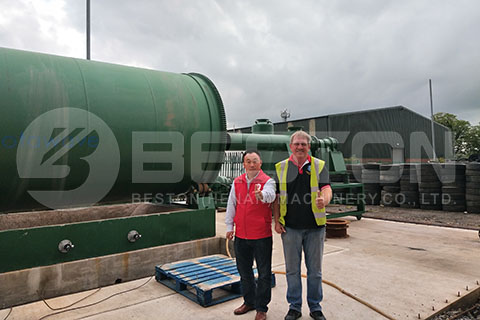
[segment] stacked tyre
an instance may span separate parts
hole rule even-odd
[[[474,162],[466,164],[465,178],[466,176],[466,208],[467,212],[472,213],[480,213],[480,188],[478,187],[480,183],[480,163]]]
[[[398,207],[399,205],[397,198],[400,191],[400,169],[401,169],[400,165],[380,165],[380,184],[382,188],[381,195],[381,202],[384,206],[391,207]]]
[[[401,169],[400,188],[400,192],[396,199],[402,208],[420,208],[419,195],[418,182],[416,164],[403,164]]]
[[[365,202],[367,204],[374,205],[378,205],[380,202],[381,193],[380,178],[380,164],[376,163],[368,163],[363,165],[362,174],[362,183],[364,184]]]
[[[442,184],[440,180],[440,174],[441,168],[439,164],[425,163],[417,166],[417,177],[418,177],[420,208],[426,210],[442,210],[441,191],[442,193]]]
[[[448,163],[441,166],[442,197],[442,207],[443,211],[464,212],[466,209],[466,205],[465,190],[466,180],[465,175],[466,167],[464,164],[456,163]]]

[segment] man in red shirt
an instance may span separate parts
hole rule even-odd
[[[227,226],[226,237],[231,240],[235,236],[235,248],[237,268],[241,278],[241,283],[244,302],[240,307],[234,310],[234,315],[240,315],[256,309],[257,313],[254,320],[262,320],[266,319],[267,306],[271,299],[271,271],[272,249],[272,215],[271,204],[275,199],[276,193],[275,182],[261,170],[262,163],[259,153],[255,150],[247,150],[243,155],[243,164],[246,172],[234,180],[229,196],[225,221]],[[256,262],[258,273],[258,283],[256,285],[252,268],[254,258]]]

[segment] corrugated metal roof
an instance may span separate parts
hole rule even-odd
[[[286,122],[300,122],[307,121],[313,119],[319,119],[333,117],[339,117],[357,115],[364,113],[368,113],[386,111],[391,111],[396,110],[409,112],[416,115],[416,116],[424,118],[430,120],[430,118],[424,116],[406,107],[401,105],[397,106],[394,106],[377,108],[360,110],[355,111],[332,114],[321,116],[293,119]],[[251,128],[251,126],[247,126],[245,127],[237,128],[233,129],[233,128],[228,129],[229,131],[234,130],[242,130],[240,131],[245,132],[244,130]],[[275,125],[285,124],[285,121],[281,121],[272,123]],[[434,122],[438,125],[448,130],[449,128],[437,122]],[[252,123],[256,119],[252,119]]]

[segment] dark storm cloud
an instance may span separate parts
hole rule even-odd
[[[480,2],[473,0],[448,1],[418,0],[397,1],[379,0],[347,1],[215,1],[141,1],[91,0],[92,14],[92,59],[174,72],[198,72],[207,75],[217,86],[225,104],[229,126],[243,126],[251,124],[255,118],[270,118],[274,121],[280,121],[280,111],[287,107],[294,119],[350,111],[398,105],[403,105],[425,116],[430,115],[428,79],[433,79],[435,112],[450,112],[475,124],[480,121],[480,45],[475,34],[480,28]],[[26,2],[0,0],[2,6],[15,7],[26,14],[5,25],[0,18],[0,40],[2,45],[30,50],[57,53],[69,44],[60,42],[52,47],[52,39],[36,32],[39,18]],[[66,1],[63,8],[67,16],[62,21],[82,35],[85,29],[85,1]],[[76,56],[84,56],[84,50]]]

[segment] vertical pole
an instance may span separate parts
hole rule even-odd
[[[433,160],[435,161],[437,160],[435,148],[435,144],[434,125],[434,119],[433,114],[434,116],[433,107],[433,103],[432,86],[432,82],[430,78],[429,80],[430,99],[431,113],[431,126],[432,142],[433,156]]]
[[[89,60],[90,60],[90,0],[86,0],[86,57],[87,55],[86,59]]]

